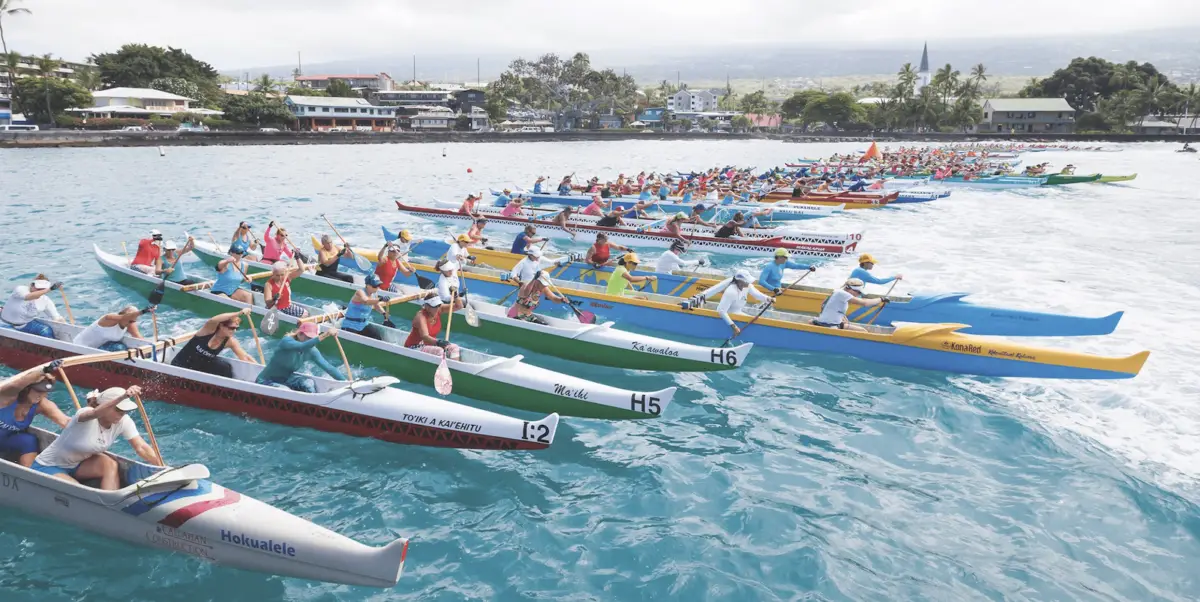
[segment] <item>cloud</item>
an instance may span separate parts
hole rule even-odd
[[[734,45],[780,44],[840,46],[954,38],[1044,36],[1188,26],[1200,26],[1200,1],[1141,0],[1133,11],[1113,0],[926,0],[918,2],[863,0],[834,5],[803,0],[657,0],[613,0],[586,2],[566,0],[462,0],[434,4],[425,0],[211,0],[204,2],[173,0],[26,0],[20,4],[34,12],[4,19],[10,48],[27,53],[52,53],[72,61],[115,49],[130,41],[183,48],[220,69],[292,63],[302,51],[305,63],[412,54],[535,54],[543,52],[676,53]]]

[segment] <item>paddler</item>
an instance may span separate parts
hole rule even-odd
[[[731,313],[741,314],[745,308],[748,296],[752,295],[764,303],[773,304],[775,299],[764,294],[751,285],[752,280],[750,274],[745,270],[738,270],[732,278],[724,280],[701,294],[697,296],[702,304],[706,298],[724,292],[717,309],[718,313],[723,321],[730,326],[735,337],[741,333],[741,329],[730,316]]]
[[[346,308],[341,326],[343,330],[377,340],[382,340],[382,332],[377,325],[370,323],[372,311],[377,310],[384,301],[376,296],[382,283],[376,274],[368,274],[364,280],[364,288],[357,290]]]
[[[292,248],[288,245],[287,230],[277,226],[275,222],[271,221],[266,229],[264,233],[263,241],[262,261],[266,263],[271,264],[281,260],[287,262],[291,261],[294,253]],[[272,235],[272,229],[276,230]]]
[[[136,253],[130,264],[131,268],[149,275],[160,274],[163,237],[162,233],[156,229],[151,229],[149,238],[140,240],[138,244]]]
[[[544,255],[540,249],[532,247],[526,248],[526,257],[522,258],[513,268],[510,272],[510,279],[516,280],[519,285],[530,281],[541,267],[541,262]]]
[[[703,204],[697,204],[692,208],[691,213],[687,220],[688,223],[710,227],[715,227],[715,224],[703,219],[702,214],[709,209]]]
[[[299,318],[307,317],[307,310],[291,302],[291,281],[305,272],[306,266],[300,260],[293,266],[282,260],[275,262],[272,266],[272,273],[263,286],[263,292],[264,306],[269,309],[275,309],[284,314]]]
[[[22,466],[29,468],[40,451],[37,437],[27,430],[36,416],[41,415],[64,429],[70,420],[48,396],[54,387],[54,374],[62,364],[62,360],[55,360],[46,364],[40,365],[0,381],[0,455],[15,455]]]
[[[481,216],[476,218],[473,224],[469,229],[466,235],[469,239],[468,246],[487,244],[488,238],[482,234],[489,220],[485,217]]]
[[[610,203],[598,195],[592,195],[592,202],[583,209],[581,213],[584,215],[597,216],[597,217],[607,215]]]
[[[166,241],[163,246],[164,254],[162,261],[163,268],[161,273],[166,275],[167,280],[184,286],[196,284],[202,280],[188,277],[185,268],[182,257],[193,250],[195,243],[193,237],[189,236],[183,248],[179,249],[175,241]]]
[[[657,277],[653,275],[635,276],[631,273],[637,270],[639,259],[636,253],[628,252],[619,259],[607,282],[605,294],[616,296],[623,296],[632,284],[641,284],[650,281],[656,281]]]
[[[466,234],[460,234],[448,248],[445,257],[461,266],[475,263],[476,257],[470,255],[469,247],[473,240]]]
[[[567,206],[552,219],[552,224],[561,228],[567,232],[573,239],[577,235],[576,231],[569,226],[569,218],[573,215],[574,211],[573,207]]]
[[[807,270],[811,272],[816,270],[816,266],[790,261],[790,254],[787,249],[780,248],[775,250],[773,261],[764,266],[757,283],[777,295],[783,292],[781,288],[785,269]]]
[[[870,273],[876,262],[872,255],[868,254],[862,254],[859,258],[859,267],[852,271],[850,275],[850,279],[859,279],[866,283],[877,284],[886,284],[894,281],[903,279],[903,274],[898,274],[892,277],[878,278]]]
[[[129,348],[122,340],[127,336],[139,339],[143,339],[136,321],[143,315],[155,312],[156,306],[150,306],[140,309],[130,304],[118,312],[106,314],[78,333],[73,339],[74,344],[105,351],[121,351]]]
[[[398,292],[398,286],[394,281],[398,272],[406,277],[412,277],[416,270],[402,259],[401,246],[393,242],[386,242],[377,254],[378,260],[374,274],[381,279],[381,288],[391,292]]]
[[[442,328],[442,314],[449,314],[450,308],[435,294],[431,294],[422,300],[422,307],[413,318],[411,330],[404,344],[406,348],[414,349],[437,356],[457,360],[461,357],[459,345],[437,338]]]
[[[545,242],[548,239],[544,238],[536,237],[536,228],[532,225],[526,225],[522,233],[518,234],[515,238],[512,246],[510,250],[511,254],[521,255],[525,254],[528,248],[533,244]]]
[[[462,203],[458,211],[459,214],[466,215],[473,217],[479,217],[477,205],[482,196],[470,193]],[[506,203],[511,200],[509,189],[505,188],[497,200]]]
[[[234,335],[241,322],[242,316],[249,316],[252,311],[248,308],[239,311],[220,314],[210,318],[178,352],[171,361],[171,365],[227,378],[233,378],[233,369],[230,363],[219,355],[227,347],[241,360],[253,363],[254,361],[241,347]]]
[[[846,316],[850,304],[866,307],[873,307],[877,305],[886,305],[889,301],[885,298],[878,298],[870,299],[862,298],[864,282],[857,278],[848,279],[843,288],[833,292],[824,302],[819,316],[812,321],[812,325],[861,332],[866,332],[867,328],[850,322]]]
[[[318,257],[318,265],[315,274],[322,277],[334,279],[353,284],[354,280],[353,275],[340,273],[338,269],[341,257],[353,258],[353,251],[348,244],[339,250],[334,246],[332,237],[327,234],[321,236],[321,246],[317,249]]]
[[[531,280],[523,284],[519,290],[514,305],[510,307],[507,313],[508,317],[543,325],[547,324],[544,318],[534,313],[543,296],[555,302],[560,303],[566,302],[566,298],[551,289],[551,281],[548,275],[543,271],[539,270]]]
[[[648,201],[638,200],[631,208],[619,213],[623,216],[632,214],[633,219],[652,219],[652,217],[647,211],[658,203],[658,200]]]
[[[318,344],[336,333],[337,329],[332,327],[320,334],[316,322],[302,322],[297,329],[281,340],[270,359],[259,373],[255,383],[306,393],[317,393],[315,382],[312,377],[298,372],[306,360],[310,360],[324,371],[330,378],[340,381],[344,380],[342,373],[327,360],[316,348]]]
[[[452,299],[457,298],[455,309],[461,309],[463,305],[465,293],[459,295],[459,280],[458,271],[461,265],[448,257],[440,259],[435,265],[440,275],[436,286],[438,294],[444,303],[450,303]]]
[[[625,252],[630,252],[629,248],[624,246],[609,242],[606,234],[602,232],[597,234],[594,244],[590,247],[585,257],[585,261],[593,267],[597,268],[614,265],[615,261],[610,258],[611,250],[615,249]]]
[[[539,176],[535,182],[532,190],[533,194],[543,194],[542,183],[546,180],[546,176]]]
[[[668,178],[660,183],[658,190],[658,197],[660,201],[666,201],[670,193],[670,183],[672,179]]]
[[[660,233],[679,238],[683,237],[682,229],[682,224],[687,222],[688,218],[687,213],[679,212],[667,218],[667,219]]]
[[[152,464],[163,465],[162,461],[151,446],[141,438],[133,421],[127,414],[139,408],[131,398],[142,393],[140,387],[132,386],[127,389],[116,387],[106,389],[70,418],[60,434],[34,460],[31,469],[69,482],[78,483],[92,479],[100,479],[99,490],[113,491],[120,488],[120,467],[117,461],[107,453],[118,437],[126,439],[139,457]]]
[[[663,253],[656,262],[654,272],[662,274],[669,274],[679,269],[694,270],[696,267],[708,264],[704,258],[695,261],[685,260],[681,257],[687,250],[687,244],[681,240],[675,240],[668,251]]]
[[[734,214],[730,220],[717,229],[714,235],[715,238],[730,238],[734,236],[742,236],[741,227],[746,224],[743,212],[739,211]]]
[[[246,279],[243,273],[245,269],[243,258],[248,249],[241,243],[236,243],[231,247],[229,256],[217,263],[218,275],[210,290],[211,294],[226,296],[243,303],[253,304],[253,296],[250,291],[240,288],[241,283]]]
[[[231,242],[231,246],[239,242],[244,243],[249,251],[257,251],[260,247],[257,238],[253,235],[251,226],[247,221],[242,221],[233,235]]]
[[[54,330],[46,321],[63,322],[63,318],[57,311],[55,304],[48,294],[63,287],[61,282],[51,283],[44,274],[37,274],[29,286],[17,286],[0,311],[0,322],[18,331],[47,338],[55,338]]]
[[[524,216],[523,207],[525,200],[524,198],[519,196],[508,201],[504,208],[501,211],[501,216],[505,217]]]
[[[1062,175],[1073,175],[1076,169],[1073,164],[1069,164],[1063,168],[1060,173]]]
[[[568,175],[561,180],[557,188],[557,191],[560,196],[566,196],[570,195],[572,188],[572,176]]]

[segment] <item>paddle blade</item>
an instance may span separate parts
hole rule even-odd
[[[162,303],[165,293],[165,279],[158,284],[158,285],[148,296],[149,305],[159,305]]]
[[[371,268],[370,262],[364,257],[356,253],[354,256],[354,260],[358,269],[363,272],[370,272]]]
[[[263,332],[269,336],[274,336],[278,329],[279,325],[279,318],[277,309],[272,308],[261,321],[260,326]]]
[[[580,322],[584,324],[595,324],[597,319],[595,313],[588,311],[584,310],[578,312],[578,317]]]
[[[449,395],[452,391],[453,382],[446,358],[443,357],[434,375],[434,387],[437,392],[442,395]]]
[[[430,279],[419,274],[415,274],[418,284],[421,289],[427,290],[435,288],[435,283]]]
[[[467,304],[466,309],[465,321],[469,326],[474,327],[478,327],[480,322],[477,313],[475,309],[472,304]]]

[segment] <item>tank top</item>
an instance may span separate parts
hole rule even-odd
[[[270,291],[275,297],[275,303],[274,308],[281,310],[285,310],[290,307],[290,283],[286,282],[276,290],[276,285],[270,278],[265,285],[265,287],[270,287]]]
[[[74,343],[80,345],[93,348],[98,348],[107,343],[116,342],[121,341],[127,333],[118,323],[108,327],[100,326],[99,319],[88,326],[73,339]]]
[[[611,249],[610,244],[606,243],[602,245],[597,243],[592,258],[593,263],[603,264],[607,262],[610,258]]]
[[[349,330],[357,332],[365,328],[367,325],[373,308],[369,305],[358,303],[351,301],[345,311],[345,315],[342,323],[342,327]]]
[[[389,289],[397,273],[399,265],[399,260],[394,260],[383,259],[378,263],[374,274],[379,277],[381,281],[381,289]]]
[[[715,238],[728,238],[732,236],[734,232],[736,226],[731,223],[726,223],[717,230],[715,234]]]
[[[176,261],[172,272],[167,277],[168,281],[179,283],[187,279],[184,262],[181,260]],[[173,267],[168,263],[163,264],[165,269]]]
[[[439,310],[432,319],[426,317],[426,323],[429,336],[436,338],[440,332],[442,325],[441,320],[442,312]],[[404,347],[413,347],[422,344],[422,337],[418,334],[414,328],[409,334],[404,343]]]
[[[230,296],[239,286],[242,281],[242,274],[235,265],[231,261],[226,267],[225,272],[219,273],[211,289],[215,293],[222,293]]]
[[[161,254],[161,250],[159,246],[153,244],[152,239],[144,239],[139,242],[137,252],[130,265],[143,265],[152,266]]]
[[[629,273],[624,265],[618,265],[613,271],[607,282],[606,290],[606,294],[610,295],[619,296],[623,295],[629,285],[629,281],[620,276]]]
[[[37,414],[38,404],[32,404],[24,418],[18,422],[15,417],[18,403],[14,401],[15,402],[6,407],[0,409],[0,432],[21,432],[26,431]]]
[[[196,336],[189,341],[172,360],[171,364],[180,367],[200,370],[216,362],[220,353],[225,347],[228,340],[223,341],[220,347],[215,350],[209,348],[209,342],[218,334],[215,332],[206,336]]]

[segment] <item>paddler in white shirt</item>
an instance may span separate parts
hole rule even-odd
[[[733,313],[742,314],[746,306],[748,296],[752,295],[764,303],[772,304],[774,299],[759,291],[752,284],[752,276],[745,270],[738,270],[733,278],[724,280],[698,296],[701,303],[708,297],[724,292],[717,309],[718,313],[724,322],[731,327],[734,336],[740,335],[741,330],[729,315]]]
[[[676,240],[672,244],[669,250],[662,255],[656,262],[654,272],[662,274],[669,274],[676,270],[692,270],[697,267],[707,265],[707,261],[703,258],[694,261],[682,259],[682,255],[686,252],[687,246],[682,240]]]
[[[850,322],[846,316],[850,304],[866,307],[873,307],[879,305],[885,305],[889,302],[886,298],[862,299],[864,284],[862,280],[855,278],[848,279],[843,288],[834,292],[823,303],[820,315],[812,321],[813,325],[862,332],[866,332],[867,328]]]
[[[434,265],[440,274],[436,287],[439,296],[443,301],[443,303],[450,303],[453,299],[458,298],[453,310],[462,309],[464,301],[463,296],[459,294],[459,279],[458,275],[459,265],[455,262],[448,258],[442,258]]]

